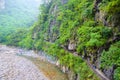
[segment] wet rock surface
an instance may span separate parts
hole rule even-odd
[[[12,48],[8,47],[2,45],[1,47],[0,45],[0,80],[48,80],[42,72],[40,72],[40,71],[33,63],[26,59],[22,57],[16,55],[19,53],[19,49]]]

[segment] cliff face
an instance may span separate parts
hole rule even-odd
[[[16,44],[22,47],[30,49],[46,51],[45,52],[53,56],[58,60],[56,64],[62,71],[68,74],[69,80],[101,80],[99,79],[106,80],[120,80],[120,75],[119,77],[120,69],[120,22],[119,24],[120,18],[120,1],[118,0],[44,0],[44,2],[40,7],[40,13],[38,21],[35,23],[28,33],[25,31],[21,33],[21,32],[16,33],[15,37],[17,37],[16,41],[13,36],[10,41],[14,43],[11,44],[17,45]],[[17,36],[21,36],[22,39],[17,38],[19,37]]]
[[[0,9],[4,9],[5,7],[5,0],[0,0]]]
[[[94,5],[95,15],[95,20],[99,22],[102,22],[103,25],[113,27],[119,27],[120,23],[119,25],[119,20],[120,14],[119,16],[119,11],[118,11],[120,6],[116,6],[120,3],[117,1],[111,1],[107,3],[107,1],[97,0],[96,1]],[[104,5],[104,10],[103,8],[102,4],[103,5]],[[105,4],[109,4],[105,6],[104,4]],[[111,11],[110,12],[111,9],[115,9]],[[116,12],[111,12],[114,11]],[[117,7],[117,11],[116,9]]]
[[[62,65],[63,72],[70,73],[71,73],[72,78],[69,79],[74,80],[85,80],[89,79],[94,80],[99,80],[96,76],[89,68],[84,62],[84,60],[91,65],[91,67],[95,68],[102,71],[106,77],[110,79],[111,80],[116,80],[120,79],[119,74],[119,66],[120,64],[118,59],[120,58],[120,54],[119,50],[120,46],[119,47],[120,39],[120,24],[119,22],[120,18],[119,12],[120,14],[120,2],[119,0],[113,1],[115,0],[89,0],[91,1],[85,0],[81,0],[83,1],[77,0],[52,0],[48,3],[43,3],[45,4],[41,6],[41,13],[39,17],[39,21],[34,27],[32,31],[32,35],[36,34],[34,40],[33,39],[34,44],[33,44],[35,49],[39,50],[40,49],[45,51],[56,57],[59,61],[60,63],[60,68]],[[90,72],[86,73],[86,71],[89,70]],[[116,51],[114,55],[114,52],[111,51]],[[40,46],[38,46],[38,42]],[[87,75],[82,75],[85,74]]]

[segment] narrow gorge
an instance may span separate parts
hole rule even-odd
[[[38,18],[30,28],[17,30],[13,33],[11,33],[4,38],[4,41],[0,41],[6,45],[19,47],[30,50],[34,50],[36,53],[43,52],[53,57],[56,63],[55,64],[61,71],[67,75],[68,79],[69,80],[120,80],[120,21],[120,0],[44,0],[41,4],[39,10],[39,14]],[[3,4],[5,3],[0,3],[1,9],[4,9]]]

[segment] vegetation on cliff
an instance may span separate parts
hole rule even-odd
[[[80,80],[100,80],[97,77],[80,56],[85,57],[83,58],[89,59],[90,64],[94,65],[97,68],[104,72],[105,74],[113,67],[112,72],[109,74],[113,76],[111,79],[118,80],[120,79],[120,40],[120,34],[119,30],[120,26],[119,22],[120,1],[118,0],[114,1],[114,0],[65,0],[52,0],[49,2],[45,3],[40,6],[40,12],[39,19],[31,28],[29,32],[25,31],[24,30],[21,34],[19,31],[16,33],[20,33],[14,36],[10,35],[7,37],[8,41],[7,43],[10,45],[20,46],[24,48],[44,51],[60,60],[60,64],[65,66],[75,73],[76,74],[78,79],[78,75]],[[74,56],[74,53],[78,55],[80,55],[78,57]],[[111,76],[107,75],[105,75],[109,78]],[[72,46],[72,49],[68,48]],[[11,40],[14,39],[16,40]],[[73,54],[70,53],[72,52]]]

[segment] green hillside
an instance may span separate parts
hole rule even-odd
[[[32,49],[36,51],[43,51],[53,56],[59,61],[60,65],[59,67],[65,67],[65,73],[68,74],[69,80],[105,80],[102,78],[106,77],[110,80],[120,80],[120,21],[120,0],[46,0],[46,2],[40,6],[40,9],[38,18],[37,23],[36,21],[29,30],[20,30],[15,32],[15,35],[11,34],[7,36],[6,40],[7,45],[11,45],[18,46],[28,49]],[[100,73],[101,71],[104,76],[104,77],[98,74],[97,69]],[[22,25],[25,25],[24,20],[22,20]]]
[[[6,8],[0,10],[0,42],[3,41],[4,41],[4,37],[11,32],[12,32],[17,29],[24,28],[29,28],[32,24],[33,26],[33,24],[37,19],[39,12],[38,14],[39,8],[40,3],[39,3],[34,0],[2,0],[5,1],[4,7]]]

